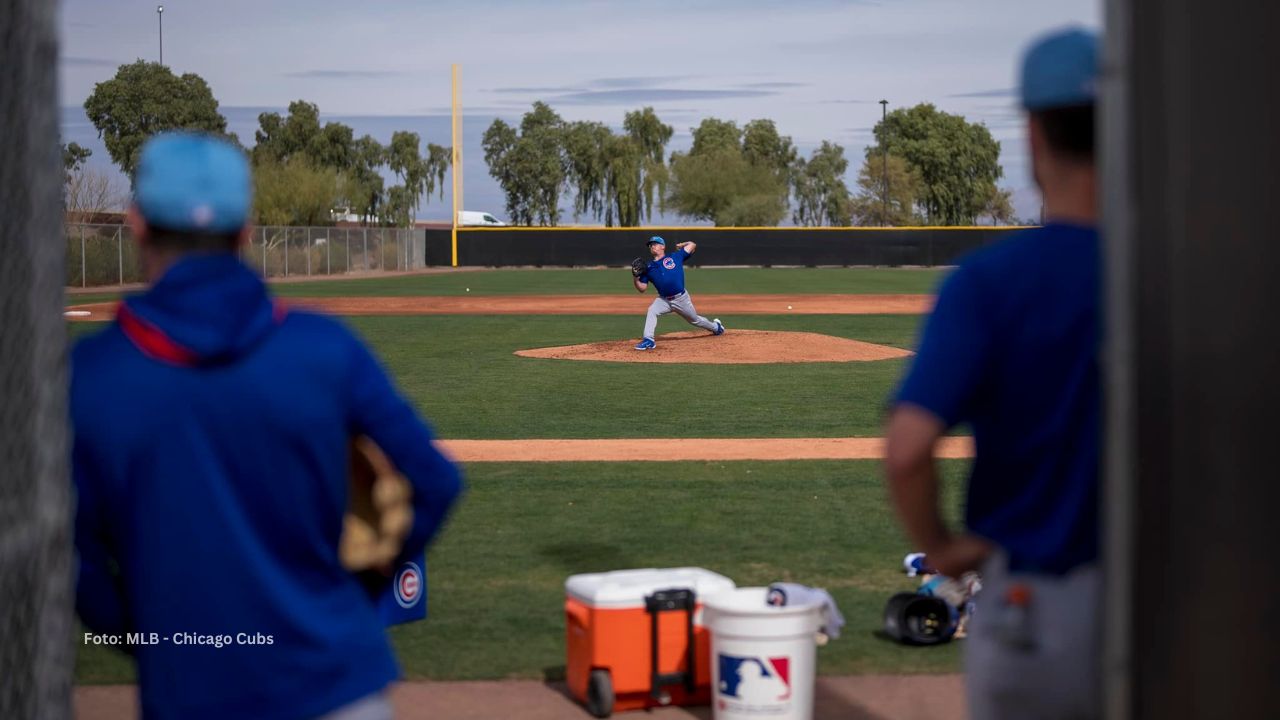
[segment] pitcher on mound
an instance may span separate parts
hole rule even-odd
[[[684,261],[697,250],[694,242],[678,243],[676,253],[666,255],[666,244],[663,238],[655,236],[648,239],[646,246],[653,259],[647,262],[641,258],[636,258],[632,263],[633,284],[637,292],[644,293],[652,282],[658,295],[648,308],[642,339],[634,348],[640,351],[653,350],[656,344],[654,339],[658,317],[675,311],[692,325],[705,329],[716,335],[721,335],[726,331],[719,319],[709,320],[696,312],[689,293],[685,290],[684,271]]]

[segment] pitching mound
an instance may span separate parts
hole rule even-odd
[[[722,336],[714,336],[701,331],[689,331],[660,335],[655,350],[638,351],[633,348],[637,340],[613,341],[576,345],[520,350],[515,355],[537,358],[617,362],[717,364],[753,364],[874,361],[905,357],[912,353],[901,349],[815,333],[743,330],[730,330]]]

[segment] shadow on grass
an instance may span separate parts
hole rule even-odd
[[[610,571],[633,567],[634,559],[617,545],[589,542],[545,544],[537,551],[545,557],[557,563],[566,571],[572,574],[581,573]]]

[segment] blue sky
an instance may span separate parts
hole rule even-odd
[[[708,115],[742,122],[761,117],[773,119],[806,155],[824,139],[842,144],[851,160],[851,187],[884,97],[894,107],[926,102],[986,124],[1002,146],[1001,160],[1020,215],[1035,216],[1040,204],[1027,168],[1023,120],[1012,95],[1019,53],[1039,32],[1066,24],[1100,25],[1100,0],[651,0],[626,2],[478,0],[439,2],[319,0],[175,0],[164,3],[164,60],[176,72],[194,72],[207,79],[241,142],[251,143],[258,113],[302,98],[318,104],[325,119],[342,121],[386,141],[395,129],[415,130],[427,141],[449,144],[450,63],[462,64],[466,207],[504,214],[502,194],[488,175],[479,150],[479,136],[495,116],[515,120],[535,100],[545,100],[569,120],[599,120],[618,127],[625,112],[650,104],[677,132],[670,149],[688,147],[690,128]],[[64,138],[95,147],[94,163],[106,167],[110,161],[80,109],[94,84],[110,78],[119,64],[158,56],[156,2],[130,0],[62,0],[61,93]],[[420,218],[448,218],[446,204],[434,200],[418,210]]]

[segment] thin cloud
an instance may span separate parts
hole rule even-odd
[[[588,85],[599,88],[622,89],[631,89],[649,87],[689,79],[697,76],[635,76],[629,77],[600,78],[589,81]]]
[[[405,73],[398,71],[366,70],[324,69],[315,69],[304,71],[286,73],[284,76],[299,79],[378,79],[402,76]]]
[[[758,82],[754,83],[748,83],[739,85],[738,87],[746,88],[777,89],[807,87],[811,84],[808,83],[794,82]]]
[[[91,57],[65,56],[59,59],[62,65],[78,67],[115,67],[121,64],[117,61],[112,59]]]
[[[506,94],[550,93],[582,92],[585,89],[581,87],[569,87],[562,86],[558,87],[503,87],[484,90],[487,92]]]
[[[656,86],[686,79],[689,76],[630,76],[626,77],[611,77],[591,79],[583,82],[581,86],[532,86],[502,87],[485,90],[488,92],[506,94],[552,93],[577,93],[635,89]]]
[[[638,88],[614,90],[578,92],[549,99],[547,102],[582,105],[603,105],[676,101],[713,100],[760,97],[775,95],[779,93],[762,90],[715,90],[660,88]]]
[[[840,99],[838,100],[827,100],[817,101],[818,104],[873,104],[879,101],[868,100],[848,99]]]
[[[482,115],[509,116],[518,115],[519,111],[511,107],[489,106],[468,106],[464,104],[461,108],[463,115]],[[442,115],[450,116],[452,108],[448,106],[429,106],[414,109],[432,116]]]
[[[1000,89],[995,89],[947,95],[948,97],[957,98],[992,98],[1013,97],[1017,94],[1017,90],[1012,88],[1004,88]]]

